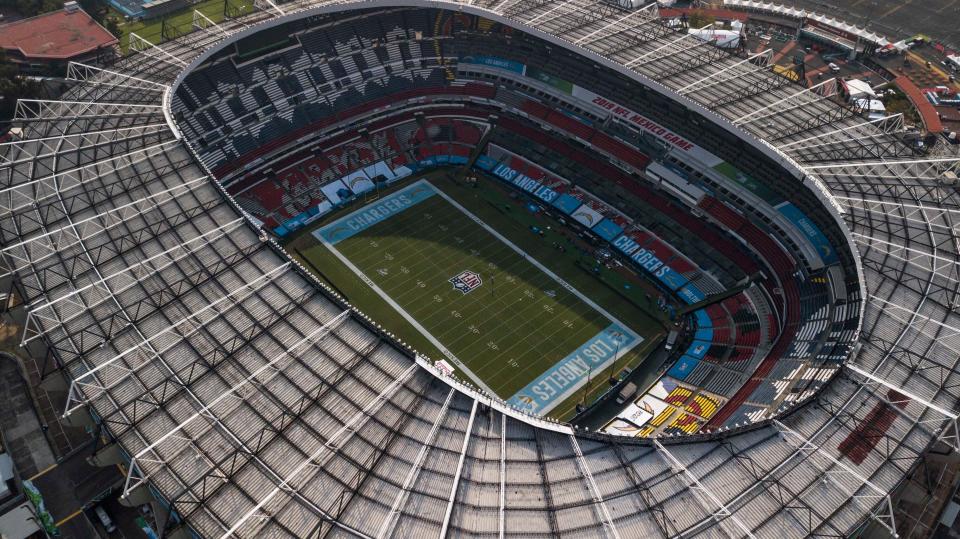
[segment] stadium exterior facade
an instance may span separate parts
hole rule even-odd
[[[198,17],[196,33],[158,47],[132,38],[140,52],[107,71],[73,63],[69,75],[78,83],[61,102],[21,102],[17,114],[25,139],[11,144],[1,159],[4,263],[25,305],[25,344],[37,358],[52,353],[68,391],[67,417],[78,422],[86,410],[95,417],[129,466],[123,494],[134,501],[152,493],[176,512],[167,531],[187,529],[202,536],[544,536],[572,534],[620,537],[848,535],[869,520],[892,532],[897,528],[889,497],[932,445],[956,446],[957,287],[956,192],[941,180],[960,165],[952,155],[916,155],[902,140],[902,121],[864,122],[820,93],[771,83],[756,65],[728,55],[703,55],[702,44],[654,27],[656,14],[619,12],[604,4],[581,1],[554,3],[507,0],[493,3],[399,2],[265,5],[251,16],[217,25]],[[661,93],[739,137],[808,186],[835,220],[855,261],[863,305],[860,345],[821,391],[787,414],[743,427],[678,439],[622,440],[525,415],[441,373],[321,285],[250,224],[189,147],[171,112],[173,94],[190,71],[229,42],[302,16],[390,6],[458,10],[501,22],[575,52]],[[592,49],[587,38],[612,33],[650,58],[676,58],[715,99],[749,100],[777,123],[748,121],[753,113],[724,117],[694,98],[689,83],[680,92]],[[844,459],[837,448],[879,405],[893,411],[880,440],[856,465]],[[795,129],[799,137],[778,143],[778,129]]]

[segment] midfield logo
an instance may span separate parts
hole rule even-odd
[[[472,291],[482,285],[482,281],[479,274],[469,270],[465,270],[448,280],[453,286],[457,290],[464,294],[466,294]]]

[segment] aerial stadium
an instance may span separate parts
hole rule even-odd
[[[960,338],[956,176],[960,160],[950,144],[909,136],[903,117],[866,118],[837,77],[808,86],[773,66],[769,51],[750,52],[734,33],[662,19],[655,5],[632,7],[591,0],[262,2],[253,13],[215,23],[198,13],[191,33],[161,44],[131,35],[132,54],[109,68],[70,63],[71,89],[58,101],[20,101],[15,120],[23,134],[0,153],[4,283],[22,299],[23,345],[34,358],[49,358],[44,387],[67,394],[63,421],[86,426],[104,441],[91,461],[124,468],[123,500],[162,505],[164,537],[719,537],[898,536],[903,530],[891,500],[930,452],[951,459],[958,448],[956,402]]]

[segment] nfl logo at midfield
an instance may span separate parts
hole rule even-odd
[[[454,288],[464,294],[466,294],[472,291],[482,285],[482,281],[480,275],[477,273],[469,270],[465,270],[448,280]]]

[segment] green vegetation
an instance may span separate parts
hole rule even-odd
[[[0,133],[5,132],[3,128],[12,118],[14,114],[17,100],[22,99],[38,98],[41,94],[41,89],[39,83],[19,76],[19,71],[16,65],[7,62],[4,52],[0,49]]]
[[[254,11],[253,0],[205,0],[180,10],[169,14],[161,18],[138,21],[129,21],[119,25],[121,51],[126,55],[129,50],[129,34],[134,33],[153,44],[157,44],[190,32],[193,27],[193,11],[198,11],[215,23],[219,23],[226,19],[248,14]]]
[[[508,398],[609,326],[611,322],[438,195],[336,244],[337,249],[500,396]],[[482,181],[482,187],[474,188],[448,180],[434,180],[434,185],[625,324],[645,340],[616,363],[617,370],[640,365],[664,330],[661,320],[648,314],[643,286],[628,277],[604,270],[605,283],[584,268],[584,257],[567,238],[571,231],[551,229],[548,218],[528,212],[494,181]],[[305,231],[287,244],[287,249],[308,268],[399,337],[434,360],[446,356],[315,238]],[[585,398],[587,403],[608,388],[607,379],[616,374],[611,366],[602,372],[591,372],[591,383],[559,403],[549,415],[563,419],[572,417],[576,404]],[[466,294],[456,291],[448,280],[466,269],[480,274],[484,284]],[[529,219],[539,220],[544,236],[531,232]],[[622,288],[628,281],[637,287]]]
[[[23,17],[30,17],[57,10],[62,8],[63,4],[62,0],[0,0],[0,7],[5,11],[11,10]]]
[[[31,17],[58,10],[63,8],[64,0],[0,0],[0,8],[13,11],[23,17]],[[78,5],[97,22],[103,26],[115,36],[120,36],[119,24],[122,17],[111,10],[106,0],[78,0]]]
[[[916,124],[920,124],[922,120],[918,111],[914,105],[905,94],[895,87],[893,93],[885,93],[882,98],[887,114],[894,115],[898,113],[902,113],[905,120],[909,123]]]
[[[709,25],[713,25],[716,21],[715,17],[701,10],[694,10],[689,12],[688,19],[688,24],[689,28],[699,29]]]
[[[552,364],[604,329],[610,322],[442,198],[435,196],[337,245],[338,249],[443,344],[475,374],[503,398],[509,398]],[[467,294],[456,290],[448,280],[466,270],[481,274],[482,284]]]
[[[112,34],[117,37],[121,36],[120,26],[122,18],[114,13],[105,0],[79,0],[80,7],[85,11],[96,21]]]

